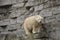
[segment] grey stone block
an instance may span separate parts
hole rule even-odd
[[[0,32],[4,31],[3,30],[0,26]]]
[[[10,14],[9,18],[11,18],[16,17],[15,14]]]
[[[20,37],[24,35],[24,30],[20,29],[21,30],[18,30],[12,33],[18,34],[16,35],[19,37]]]
[[[50,33],[50,37],[52,38],[56,38],[54,37],[56,34],[56,30],[55,32],[51,31]]]
[[[53,14],[59,14],[60,12],[60,6],[56,7],[54,7],[52,8]]]
[[[29,15],[29,16],[38,15],[40,13],[38,12],[34,12]]]
[[[10,33],[6,31],[2,31],[0,34],[2,35],[6,35]]]
[[[48,3],[44,3],[43,6],[45,8],[49,7],[49,4]]]
[[[18,8],[20,9],[15,8],[17,9],[13,8],[12,12],[9,16],[9,18],[18,17],[23,15],[27,12],[26,8]]]
[[[23,0],[16,0],[17,4],[19,2],[21,2],[21,3],[25,1]]]
[[[11,20],[9,19],[4,19],[3,22],[9,22]]]
[[[48,40],[55,40],[53,38],[49,38]]]
[[[5,36],[7,35],[1,35],[0,33],[0,40],[5,40]]]
[[[43,9],[43,4],[42,4],[38,6],[33,7],[35,8],[35,11],[38,11]]]
[[[52,12],[51,9],[45,9],[41,11],[40,14],[41,16],[45,17],[52,16]]]
[[[22,28],[22,25],[19,23],[16,24],[17,30],[18,30]]]
[[[6,13],[7,11],[8,10],[4,8],[0,8],[0,13]]]
[[[60,40],[60,31],[56,31],[55,40]]]
[[[18,23],[22,24],[24,20],[24,16],[19,17],[17,19],[17,23]]]
[[[47,0],[47,2],[43,4],[44,6],[44,8],[49,8],[57,5],[55,4],[56,2],[56,0],[55,1],[51,0]]]
[[[18,40],[17,35],[15,34],[8,34],[6,38],[6,40]]]
[[[47,17],[45,20],[45,23],[47,23],[51,22],[56,21],[56,17],[52,16],[51,17]]]
[[[24,3],[17,3],[15,4],[11,7],[20,8],[18,7],[23,7],[24,5]]]
[[[16,0],[11,0],[11,2],[12,4],[17,3]]]
[[[8,25],[6,29],[6,31],[16,31],[17,29],[16,24],[12,24],[14,25]]]
[[[59,28],[60,23],[59,26],[58,24],[56,28],[55,26],[55,29],[56,31],[60,31],[60,26]]]
[[[17,17],[16,12],[14,10],[9,16],[9,18]]]
[[[60,22],[56,20],[52,22],[51,23],[53,31],[60,31],[60,27],[58,26],[60,26]]]
[[[27,12],[26,8],[19,8],[21,9],[16,9],[16,13],[14,14],[19,15],[25,15],[23,14]]]
[[[10,24],[16,24],[17,20],[16,22],[16,19],[10,19]]]
[[[60,20],[60,14],[57,14],[56,16],[56,20]]]
[[[28,2],[31,2],[36,0],[28,0]]]
[[[0,0],[0,6],[7,5],[11,4],[11,0]]]
[[[28,0],[28,2],[37,1],[39,1],[41,3],[48,1],[49,0]]]
[[[25,6],[34,6],[39,4],[41,2],[33,1],[31,2],[27,2]]]
[[[60,0],[56,0],[56,4],[59,5],[60,4]]]
[[[7,25],[11,24],[10,23],[9,20],[7,21],[0,21],[0,26]]]

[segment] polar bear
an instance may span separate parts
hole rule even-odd
[[[31,16],[25,19],[24,23],[24,27],[26,34],[26,35],[30,35],[32,33],[39,33],[41,28],[42,28],[41,22],[43,18],[43,17],[39,15],[34,15],[36,16]]]

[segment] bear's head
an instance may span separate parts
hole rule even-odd
[[[43,17],[39,15],[35,16],[37,18],[35,18],[38,23],[40,23],[43,19]]]

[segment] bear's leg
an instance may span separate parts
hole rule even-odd
[[[39,26],[35,27],[34,25],[33,29],[32,33],[33,31],[33,34],[38,34],[40,31],[40,27]]]
[[[32,31],[34,35],[36,33],[36,29],[34,25],[33,27],[33,30]]]
[[[28,29],[26,28],[25,27],[25,31],[28,38],[28,40],[33,40],[33,36],[31,32],[32,31]]]
[[[31,34],[28,28],[24,27],[26,35],[30,35]]]

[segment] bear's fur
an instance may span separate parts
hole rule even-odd
[[[24,24],[24,28],[27,35],[31,34],[32,33],[36,33],[40,32],[41,26],[42,28],[41,22],[43,18],[43,17],[39,15],[34,15],[36,16],[32,16],[25,19]]]

